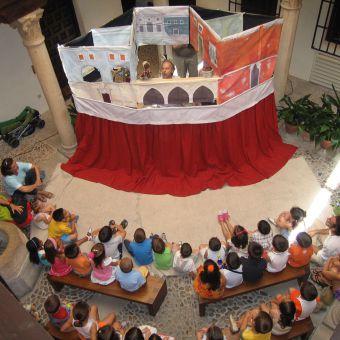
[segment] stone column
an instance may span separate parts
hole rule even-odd
[[[280,99],[284,96],[284,94],[290,66],[292,53],[300,10],[302,6],[302,0],[281,0],[281,16],[284,20],[283,25],[280,42],[278,57],[275,73],[274,81],[276,102],[278,103]]]
[[[11,27],[18,29],[23,41],[24,46],[26,47],[32,61],[32,64],[41,86],[48,105],[49,109],[53,116],[55,124],[61,140],[62,150],[66,155],[70,156],[74,151],[77,144],[74,132],[68,115],[67,108],[58,83],[49,55],[44,41],[45,39],[42,33],[39,21],[43,13],[43,9],[38,9],[22,17],[11,24]]]

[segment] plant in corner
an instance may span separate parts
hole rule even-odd
[[[72,126],[73,126],[74,129],[75,127],[75,125],[77,117],[78,112],[77,111],[74,104],[73,100],[72,99],[72,103],[68,104],[67,108],[69,113],[70,118]]]

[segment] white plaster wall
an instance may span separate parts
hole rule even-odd
[[[48,107],[38,80],[31,67],[31,60],[25,47],[23,46],[21,37],[18,31],[5,24],[0,24],[0,46],[2,46],[0,54],[1,61],[0,66],[1,81],[0,84],[0,101],[1,105],[0,114],[0,122],[16,117],[26,106],[30,106],[38,110],[42,113],[46,111]]]
[[[229,9],[229,1],[227,0],[196,0],[196,5],[200,7],[211,9],[217,9],[225,11],[228,11]]]

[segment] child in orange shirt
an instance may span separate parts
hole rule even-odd
[[[76,243],[69,245],[65,247],[64,252],[66,259],[66,264],[70,265],[75,273],[80,276],[84,277],[88,276],[91,272],[92,269],[90,259],[89,261],[88,257],[83,255],[79,247]]]
[[[300,232],[299,234],[298,232],[296,239],[296,243],[293,243],[288,250],[289,252],[288,264],[293,267],[301,267],[306,265],[309,264],[311,258],[313,254],[313,250],[312,239],[310,235],[308,233],[304,232]]]

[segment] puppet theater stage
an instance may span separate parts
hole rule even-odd
[[[207,189],[218,189],[227,184],[231,186],[243,186],[253,184],[270,177],[283,167],[295,152],[295,147],[283,143],[278,132],[273,85],[273,75],[278,51],[282,20],[242,13],[230,13],[193,7],[182,6],[137,8],[113,20],[100,29],[96,29],[64,46],[59,46],[59,52],[72,92],[78,114],[76,129],[78,145],[75,155],[61,168],[74,176],[125,191],[149,194],[170,194],[176,196],[189,196]],[[138,46],[145,44],[172,45],[190,43],[202,56],[204,63],[213,69],[214,77],[174,78],[169,80],[154,78],[144,81],[137,79]],[[117,83],[117,69],[127,73]]]

